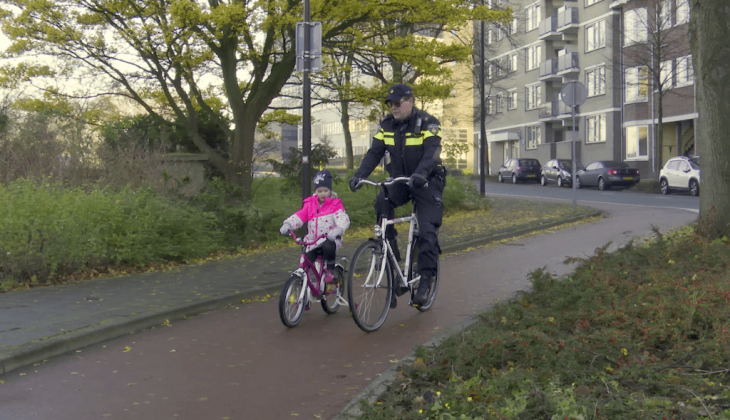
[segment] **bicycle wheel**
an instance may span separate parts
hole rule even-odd
[[[328,314],[334,314],[339,309],[340,305],[339,298],[343,295],[344,281],[344,274],[341,267],[336,267],[333,272],[335,280],[327,286],[328,290],[335,293],[326,294],[321,301],[323,310]]]
[[[304,312],[305,302],[299,299],[304,285],[303,279],[293,274],[285,283],[280,294],[279,305],[279,311],[280,317],[284,325],[290,328],[297,326],[303,317]]]
[[[355,252],[351,261],[347,286],[348,300],[353,318],[358,327],[367,332],[373,332],[381,326],[387,317],[390,307],[392,279],[389,264],[386,265],[380,284],[376,284],[381,275],[382,260],[385,256],[382,251],[381,244],[375,241],[369,241],[362,244]]]

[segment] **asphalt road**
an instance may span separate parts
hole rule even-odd
[[[168,419],[189,420],[316,418],[329,419],[371,381],[412,348],[479,311],[486,309],[497,299],[507,299],[517,291],[529,287],[527,273],[542,266],[557,274],[567,273],[571,269],[562,262],[569,256],[586,256],[610,241],[613,249],[635,236],[650,236],[652,224],[664,230],[691,222],[696,218],[696,212],[675,209],[612,204],[593,204],[607,212],[607,216],[595,222],[523,238],[511,243],[443,256],[442,281],[436,303],[431,311],[422,314],[406,306],[407,298],[403,296],[381,330],[368,335],[357,328],[346,310],[328,317],[317,307],[306,313],[300,325],[293,329],[284,328],[278,317],[276,299],[221,310],[89,347],[77,353],[55,358],[45,364],[13,372],[0,378],[0,420]]]
[[[688,209],[699,212],[699,197],[693,197],[686,193],[674,192],[668,196],[657,193],[648,193],[632,191],[617,187],[607,191],[601,191],[596,188],[581,188],[576,191],[578,205],[609,204],[618,204],[638,206],[645,206],[682,209]],[[538,198],[572,202],[574,196],[572,188],[564,187],[560,188],[552,182],[546,186],[541,186],[538,182],[518,183],[520,184],[487,182],[485,186],[487,195],[504,196],[510,196],[518,198]],[[475,181],[478,188],[480,181]]]

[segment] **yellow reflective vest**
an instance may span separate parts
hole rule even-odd
[[[418,173],[427,178],[433,176],[437,166],[441,165],[440,153],[441,149],[441,128],[438,119],[425,112],[414,108],[410,117],[403,121],[395,120],[392,115],[388,115],[381,122],[376,133],[373,137],[371,147],[363,158],[360,168],[356,171],[355,176],[359,178],[366,178],[387,154],[391,161],[386,163],[386,167],[391,177],[408,176]]]

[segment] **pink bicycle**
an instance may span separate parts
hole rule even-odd
[[[300,322],[305,311],[309,309],[312,302],[320,302],[324,311],[328,314],[335,314],[341,305],[348,306],[347,301],[343,298],[344,278],[344,268],[342,264],[336,263],[333,273],[334,279],[329,285],[324,282],[325,272],[325,265],[320,255],[314,262],[310,262],[306,255],[306,247],[317,242],[321,237],[312,242],[306,242],[302,239],[298,238],[294,232],[289,232],[295,242],[301,245],[302,250],[299,262],[299,268],[294,271],[284,285],[281,292],[279,302],[279,314],[284,325],[290,328],[297,326]]]

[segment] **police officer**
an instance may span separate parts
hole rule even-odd
[[[403,176],[410,177],[408,184],[394,184],[388,187],[389,200],[385,200],[383,190],[377,196],[375,206],[378,224],[382,217],[393,218],[395,208],[405,204],[412,198],[416,204],[419,231],[418,250],[418,268],[422,278],[412,301],[417,304],[425,304],[428,300],[432,280],[436,273],[440,250],[438,242],[437,231],[442,222],[443,208],[442,194],[445,184],[445,171],[440,160],[441,142],[440,124],[437,119],[425,112],[414,107],[414,99],[411,87],[404,84],[396,84],[389,89],[385,103],[389,106],[392,113],[383,119],[359,168],[349,182],[351,190],[355,191],[359,180],[368,177],[386,154],[390,158],[390,162],[386,162],[386,168],[392,178]],[[397,259],[400,260],[396,238],[397,232],[391,224],[386,230],[386,236],[394,250]],[[395,308],[397,304],[394,292],[391,302],[391,308]]]

